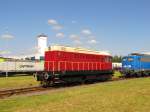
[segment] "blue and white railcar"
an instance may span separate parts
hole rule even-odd
[[[138,77],[142,76],[146,76],[150,75],[150,55],[145,54],[141,54],[135,53],[133,54],[132,54],[128,56],[123,57],[122,62],[122,71],[123,73],[126,77],[130,77],[134,76]]]

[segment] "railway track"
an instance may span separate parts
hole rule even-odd
[[[1,99],[12,96],[12,95],[16,95],[29,93],[34,92],[38,92],[42,91],[47,90],[47,88],[37,87],[31,87],[27,88],[23,88],[15,89],[5,90],[1,90],[0,93],[0,99]],[[50,89],[50,88],[49,87],[49,89]]]
[[[46,88],[40,87],[36,87],[22,88],[16,89],[4,90],[0,90],[0,99],[6,98],[14,95],[24,94],[37,92],[49,90],[61,88],[64,87],[62,88],[71,87],[73,86],[63,85],[65,86],[57,87],[50,87]],[[116,78],[112,79],[105,82],[118,81],[123,80],[136,79],[134,78]],[[86,84],[82,84],[80,85],[84,85]],[[74,86],[76,86],[75,84]]]

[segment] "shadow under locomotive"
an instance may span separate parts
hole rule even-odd
[[[90,83],[98,81],[106,81],[112,78],[113,71],[111,70],[107,71],[69,71],[59,72],[55,72],[55,75],[54,73],[53,75],[54,72],[39,72],[35,74],[35,76],[37,79],[37,81],[40,81],[42,86],[51,86],[57,84],[64,84],[79,83],[79,84],[82,83]]]

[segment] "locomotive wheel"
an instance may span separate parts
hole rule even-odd
[[[39,75],[37,74],[39,73],[34,73],[33,75],[35,79],[35,80],[40,81],[41,79]]]
[[[46,71],[44,74],[44,79],[47,80],[49,79],[49,75]]]

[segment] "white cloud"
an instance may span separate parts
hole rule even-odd
[[[75,34],[72,34],[68,37],[74,40],[80,40],[80,37],[79,36]]]
[[[92,39],[93,40],[89,40],[88,43],[91,44],[96,44],[98,42],[96,40]]]
[[[81,35],[82,34],[86,36],[92,35],[92,32],[88,29],[84,29],[81,31]]]
[[[52,29],[55,30],[59,30],[63,29],[63,26],[61,25],[56,25],[52,26]]]
[[[57,21],[53,19],[49,19],[48,22],[49,25],[58,25],[58,22]]]
[[[15,37],[13,35],[9,34],[5,34],[1,35],[1,38],[6,39],[13,39]]]
[[[56,34],[56,37],[61,38],[65,37],[64,33],[59,32],[59,33]]]
[[[95,36],[92,35],[88,37],[91,39],[95,39]]]
[[[73,42],[78,45],[81,45],[83,43],[79,40],[74,40]]]
[[[58,30],[64,29],[63,28],[63,26],[55,20],[54,19],[50,19],[49,18],[48,23],[52,28],[52,29],[57,31]]]

